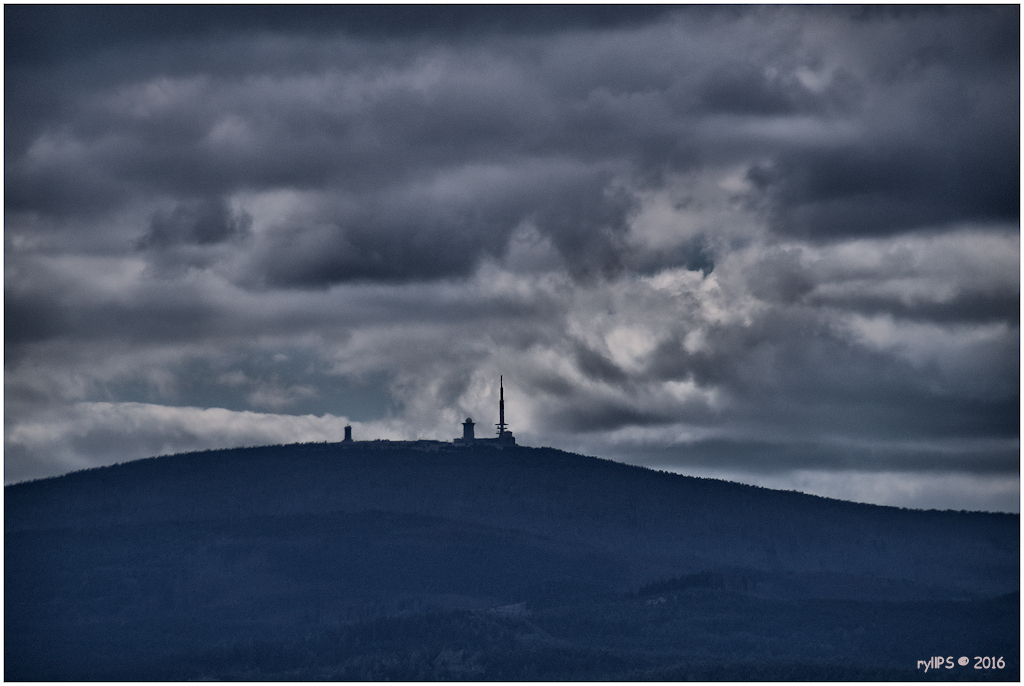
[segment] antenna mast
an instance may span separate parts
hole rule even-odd
[[[507,425],[505,424],[504,413],[503,384],[503,377],[499,376],[500,389],[499,412],[499,422],[497,425],[499,437],[503,436],[506,432]]]

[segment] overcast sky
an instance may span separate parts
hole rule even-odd
[[[1020,95],[1018,5],[932,8],[770,7],[193,7],[5,6],[5,483],[186,450],[341,438],[348,423],[357,438],[456,438],[467,415],[484,435],[497,420],[498,378],[505,376],[506,419],[521,444],[555,447],[663,469],[869,502],[918,507],[1019,511]]]

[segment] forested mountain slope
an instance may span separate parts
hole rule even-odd
[[[1006,514],[922,511],[865,505],[666,473],[543,448],[359,442],[343,444],[307,444],[202,452],[148,459],[5,487],[5,677],[10,678],[496,678],[914,678],[916,660],[939,654],[1003,651],[1005,670],[945,672],[953,678],[1015,678],[1019,670],[1019,516]],[[886,639],[895,611],[902,618],[898,644]],[[930,645],[953,631],[962,645]]]

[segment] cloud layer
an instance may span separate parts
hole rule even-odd
[[[564,447],[649,465],[895,504],[1013,509],[1019,479],[1019,8],[1014,6],[863,10],[843,7],[689,8],[262,8],[76,8],[13,6],[6,11],[5,308],[5,461],[7,482],[163,452],[235,444],[337,438],[348,420],[368,437],[453,437],[467,414],[486,424],[495,412],[497,375],[505,376],[511,424],[522,442]],[[870,484],[896,471],[909,486],[882,494]],[[950,497],[955,481],[970,497]]]

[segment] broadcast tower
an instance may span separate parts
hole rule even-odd
[[[512,432],[507,430],[507,424],[505,423],[504,408],[503,381],[503,377],[499,377],[500,388],[499,411],[499,421],[497,424],[497,434],[499,443],[509,443],[514,444],[515,440],[512,435]]]

